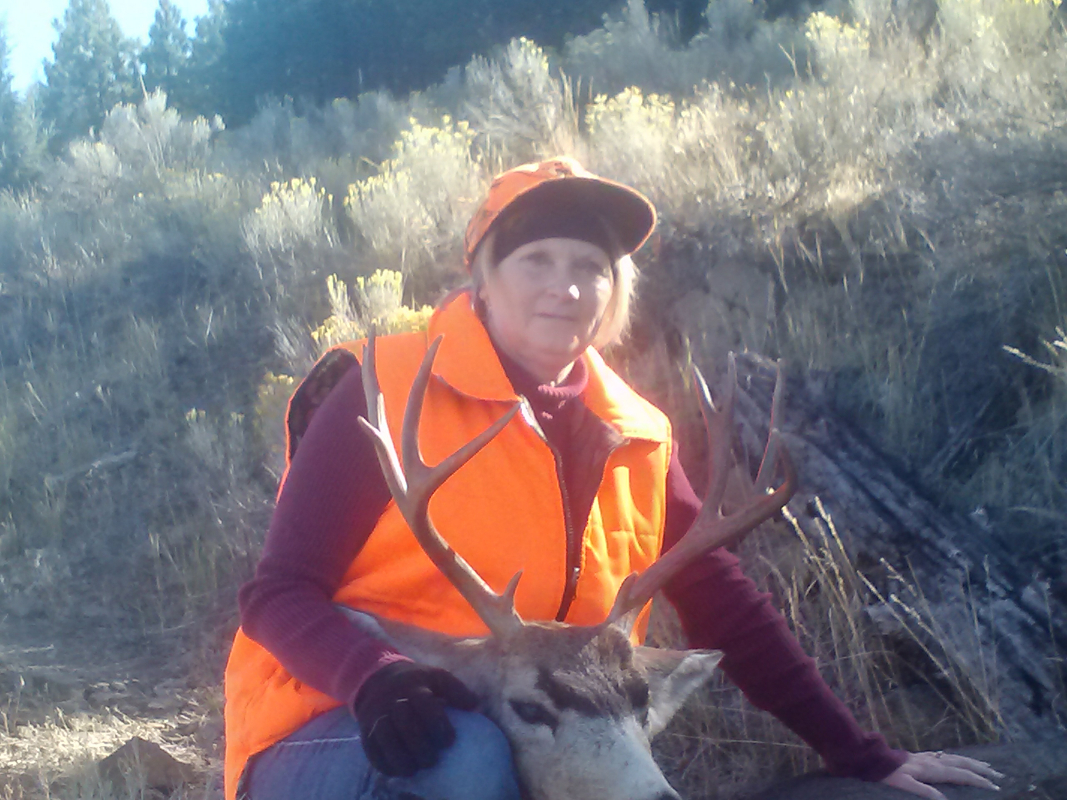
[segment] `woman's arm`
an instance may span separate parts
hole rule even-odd
[[[238,593],[244,633],[267,648],[296,679],[350,706],[366,678],[385,664],[406,659],[377,639],[355,628],[331,603],[347,569],[374,528],[390,497],[370,440],[360,428],[357,420],[366,410],[359,365],[355,363],[329,393],[312,418],[296,452],[281,491],[255,575]]]
[[[415,663],[349,622],[331,602],[348,568],[373,531],[391,497],[370,439],[357,422],[367,412],[360,365],[353,364],[317,408],[300,439],[282,488],[255,577],[239,593],[242,623],[246,633],[273,653],[280,663],[298,680],[346,704],[359,723],[366,755],[378,770],[390,775],[409,775],[436,762],[438,753],[455,738],[444,705],[471,710],[477,705],[477,697],[449,672]]]
[[[754,705],[775,715],[821,755],[832,774],[875,780],[883,779],[903,764],[908,754],[890,749],[880,735],[864,732],[841,701],[833,693],[821,677],[814,662],[803,650],[769,597],[741,572],[738,559],[722,548],[708,554],[681,573],[666,589],[667,597],[677,609],[691,646],[723,650],[722,669]],[[668,477],[664,551],[678,541],[692,523],[701,506],[676,456],[672,456]]]

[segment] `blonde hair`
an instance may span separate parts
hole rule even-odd
[[[618,343],[629,329],[636,297],[638,270],[630,255],[626,254],[612,262],[612,293],[592,343],[597,350],[604,350]],[[476,313],[484,319],[484,308],[478,292],[482,287],[488,270],[496,267],[492,257],[496,230],[491,230],[479,244],[470,264],[470,278],[461,289],[469,289]]]

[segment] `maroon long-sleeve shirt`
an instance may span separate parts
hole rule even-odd
[[[267,648],[296,679],[350,706],[366,678],[376,669],[405,657],[350,624],[331,603],[345,572],[366,541],[390,499],[372,444],[356,420],[367,411],[358,364],[353,364],[315,411],[296,451],[279,497],[256,574],[240,591],[241,623],[246,634]],[[721,668],[754,705],[775,715],[821,755],[831,773],[879,781],[902,764],[907,754],[889,748],[881,736],[864,732],[822,679],[813,660],[805,654],[769,597],[741,572],[736,556],[721,548],[706,555],[675,578],[664,592],[679,614],[691,646],[724,651]],[[501,354],[501,361],[517,393],[528,398],[549,441],[560,453],[566,483],[592,487],[569,498],[573,520],[587,519],[596,491],[591,481],[567,481],[568,471],[581,469],[582,457],[569,446],[567,421],[576,408],[588,374],[580,360],[563,386],[541,386],[519,366]],[[675,454],[668,469],[664,551],[670,548],[688,530],[701,506]]]

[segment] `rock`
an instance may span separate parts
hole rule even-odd
[[[177,760],[158,745],[138,737],[133,737],[97,765],[103,782],[109,782],[117,789],[128,784],[145,787],[168,795],[193,780],[196,774],[191,766]]]

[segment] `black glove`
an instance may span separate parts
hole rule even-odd
[[[364,750],[372,766],[388,776],[409,776],[436,763],[440,752],[450,746],[455,740],[455,731],[444,710],[449,706],[472,711],[478,703],[478,697],[456,677],[446,670],[405,661],[390,663],[373,673],[362,685],[351,705],[361,730]]]

